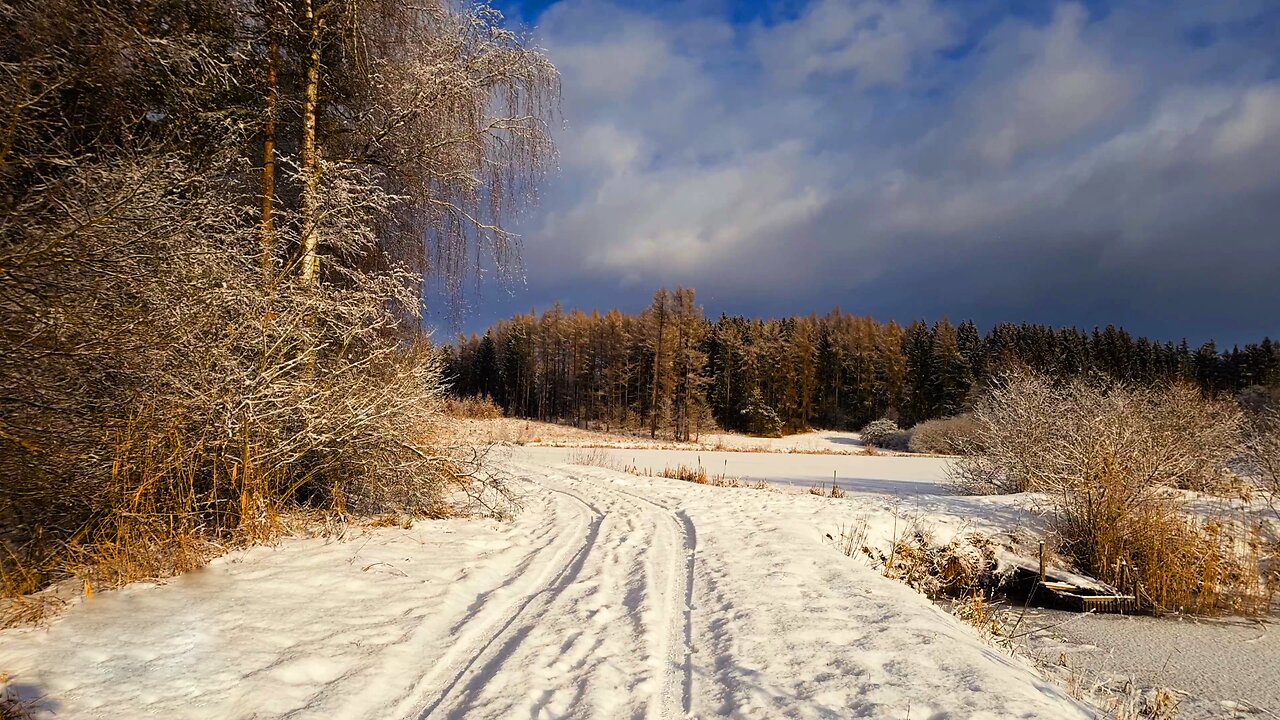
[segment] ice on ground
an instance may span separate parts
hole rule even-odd
[[[1280,685],[1275,674],[1280,667],[1280,631],[1270,622],[1240,618],[1208,619],[1081,614],[1030,608],[1023,621],[1027,628],[1046,628],[1028,635],[1029,652],[1049,664],[1064,664],[1088,676],[1088,681],[1118,687],[1126,684],[1143,689],[1165,688],[1173,692],[1180,702],[1177,718],[1190,720],[1238,716],[1273,717],[1280,708]]]
[[[968,509],[991,525],[1018,508],[935,494],[939,475],[927,465],[857,465],[845,469],[870,489],[855,502],[836,502],[811,495],[717,488],[596,468],[556,465],[556,458],[523,451],[504,460],[525,494],[525,507],[512,522],[432,521],[402,529],[376,529],[337,540],[296,540],[226,556],[207,568],[159,586],[138,586],[95,596],[45,628],[0,632],[0,667],[35,704],[38,716],[65,718],[524,718],[849,718],[1088,718],[1091,711],[910,589],[839,553],[823,535],[856,512],[879,514],[893,503]],[[814,466],[786,472],[796,482],[827,473]]]

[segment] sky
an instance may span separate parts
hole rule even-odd
[[[1244,343],[1280,333],[1280,1],[1143,0],[1079,2],[964,0],[686,0],[532,0],[496,3],[512,25],[525,28],[562,73],[562,109],[554,128],[560,160],[543,187],[539,205],[511,221],[522,240],[524,270],[517,282],[487,282],[470,295],[460,330],[478,331],[500,318],[561,302],[565,307],[642,309],[658,287],[692,286],[708,312],[770,317],[841,309],[886,320],[976,319],[983,327],[1002,321],[1090,327],[1112,323],[1161,339]]]

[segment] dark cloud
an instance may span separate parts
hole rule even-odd
[[[924,316],[1090,325],[1117,322],[1160,337],[1235,341],[1280,334],[1280,243],[1275,231],[1280,217],[1280,14],[1266,2],[1208,3],[1193,1],[1042,5],[1039,12],[1009,15],[982,5],[914,0],[815,0],[778,22],[739,22],[717,2],[635,7],[602,0],[564,0],[540,15],[536,36],[565,76],[561,166],[538,212],[523,220],[528,284],[505,299],[484,301],[476,318],[481,325],[508,311],[552,303],[640,308],[658,285],[692,284],[709,310],[771,315],[842,307],[903,320]]]

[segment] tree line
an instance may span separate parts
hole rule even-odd
[[[558,304],[545,312],[518,315],[444,349],[453,393],[490,396],[509,415],[595,427],[641,429],[685,440],[714,425],[736,431],[773,435],[807,428],[856,429],[877,418],[891,417],[905,426],[966,411],[986,381],[1001,368],[1016,364],[1060,380],[1096,372],[1130,384],[1151,384],[1177,379],[1193,381],[1207,394],[1236,393],[1251,385],[1280,386],[1280,347],[1269,339],[1221,352],[1211,341],[1198,347],[1150,340],[1113,326],[1089,331],[1032,324],[999,324],[983,333],[973,321],[899,324],[841,312],[766,320],[723,315],[713,320],[705,318],[692,289],[660,290],[642,313],[564,311]]]

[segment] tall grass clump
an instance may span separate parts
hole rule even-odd
[[[1267,591],[1260,580],[1255,530],[1233,523],[1194,519],[1185,507],[1186,491],[1212,492],[1223,487],[1227,464],[1237,457],[1242,416],[1234,403],[1203,397],[1195,387],[1179,384],[1139,390],[1096,379],[1080,379],[1057,385],[1031,374],[1014,371],[996,383],[975,409],[976,435],[984,454],[962,459],[952,467],[953,481],[966,492],[1041,492],[1051,506],[1061,551],[1083,570],[1108,583],[1139,593],[1139,600],[1156,609],[1202,613],[1259,611],[1267,606]]]
[[[480,395],[461,397],[451,395],[444,400],[444,412],[451,417],[465,419],[495,419],[504,417],[502,408],[497,405],[489,395]]]

